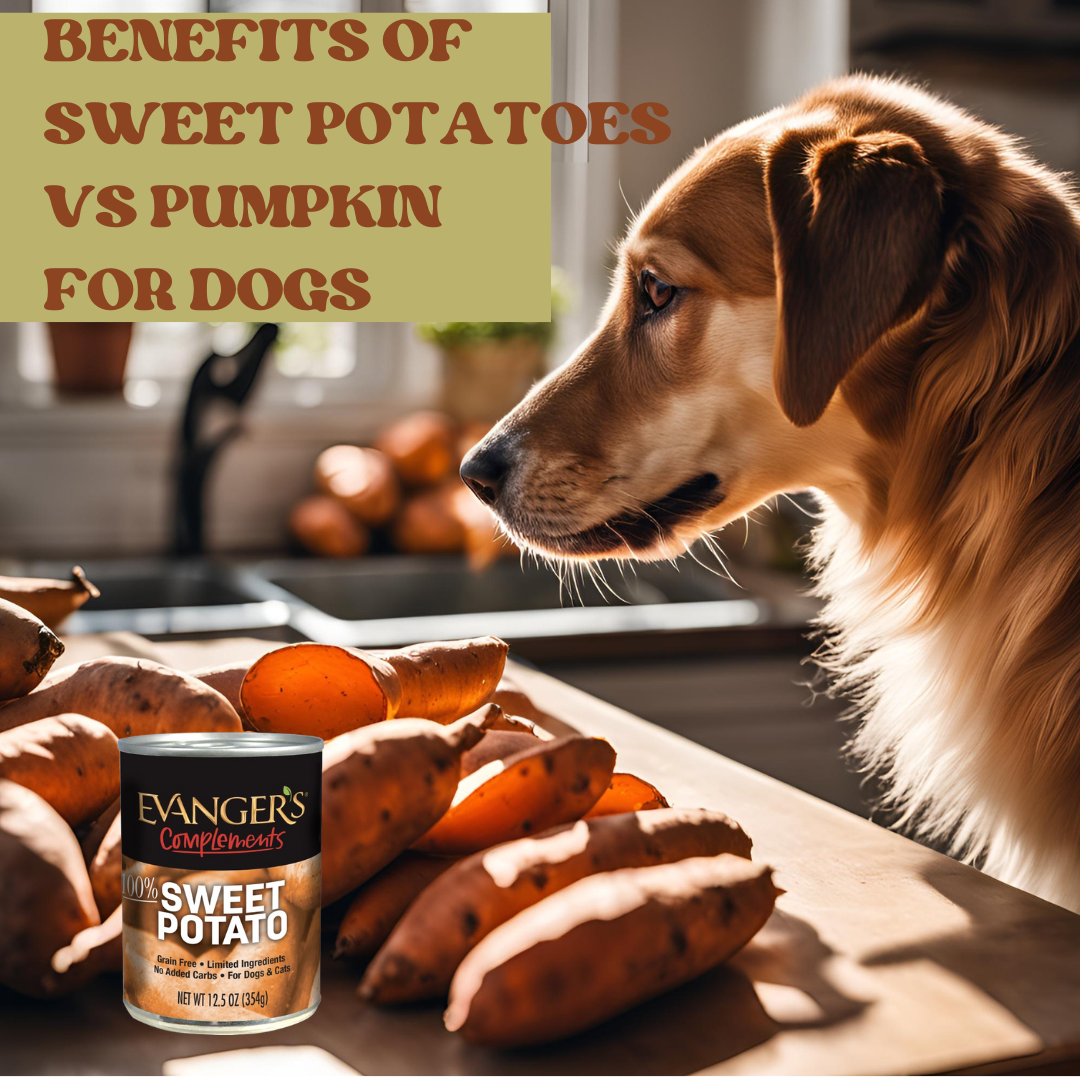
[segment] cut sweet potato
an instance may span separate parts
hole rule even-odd
[[[462,778],[466,777],[494,761],[504,760],[520,752],[535,748],[539,740],[535,733],[500,729],[493,725],[488,730],[478,744],[462,756]],[[488,708],[497,709],[493,704]]]
[[[463,858],[414,901],[370,965],[360,989],[362,995],[384,1005],[445,995],[454,972],[467,953],[492,931],[532,905],[593,873],[673,862],[692,857],[731,854],[749,858],[752,843],[740,827],[722,813],[707,810],[677,809],[635,813],[581,821],[553,829],[534,838],[512,841]]]
[[[399,680],[394,668],[385,660],[370,654],[342,647],[307,642],[284,646],[263,655],[250,666],[243,680],[240,691],[242,715],[258,731],[311,735],[328,740],[344,733],[395,716],[401,696]]]
[[[378,653],[397,673],[401,691],[397,715],[423,718],[446,723],[473,712],[488,699],[502,676],[508,649],[506,643],[495,637],[422,643],[407,648]]]
[[[585,816],[590,818],[639,811],[667,808],[669,803],[656,787],[633,774],[615,772],[607,789],[598,801]]]
[[[93,821],[119,796],[119,755],[116,736],[103,723],[75,714],[66,714],[26,723],[0,733],[0,778],[11,780],[40,794],[72,828]]]
[[[94,660],[55,672],[31,694],[0,707],[0,731],[35,720],[67,713],[78,713],[104,723],[119,738],[136,735],[187,732],[235,732],[243,729],[235,711],[222,695],[197,679],[150,660],[113,656]]]
[[[578,736],[548,742],[544,741],[503,761],[493,761],[464,779],[459,785],[451,805],[443,817],[413,845],[416,849],[434,854],[460,855],[532,834],[582,817],[595,803],[609,784],[615,761],[615,751],[605,740]]]
[[[747,943],[768,919],[778,894],[769,869],[729,854],[714,857],[689,859],[667,865],[613,871],[588,877],[545,899],[496,929],[467,956],[453,977],[445,1027],[479,1044],[508,1047],[541,1043],[578,1033],[666,990],[686,982],[722,962]]]

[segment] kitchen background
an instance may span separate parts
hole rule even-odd
[[[65,629],[160,636],[233,634],[288,641],[309,637],[375,647],[427,638],[500,633],[522,657],[597,695],[839,805],[869,814],[873,796],[843,761],[843,704],[816,692],[806,633],[813,611],[796,546],[811,520],[812,500],[780,500],[717,538],[674,565],[605,570],[605,583],[563,579],[504,548],[455,476],[459,454],[544,370],[564,360],[592,326],[606,290],[612,243],[653,188],[696,146],[732,123],[781,103],[829,76],[856,69],[907,74],[1027,139],[1040,157],[1061,170],[1080,168],[1080,3],[1073,0],[418,0],[363,0],[363,11],[546,11],[553,15],[553,100],[662,101],[673,133],[662,145],[552,148],[552,246],[555,326],[289,324],[264,357],[265,330],[237,360],[227,359],[257,328],[238,324],[0,325],[0,573],[64,573],[80,562],[102,592]],[[0,11],[202,11],[197,1],[0,0]],[[209,11],[356,11],[357,1],[225,0]],[[388,456],[346,450],[320,456],[330,446],[376,446]]]

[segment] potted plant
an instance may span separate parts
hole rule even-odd
[[[553,267],[551,291],[552,320],[548,322],[520,323],[458,322],[420,324],[417,329],[421,337],[439,346],[443,355],[442,408],[462,423],[494,423],[519,402],[534,382],[544,374],[546,352],[557,332],[556,316],[566,311],[568,294],[562,272]]]
[[[115,393],[122,391],[125,369],[134,325],[129,322],[64,322],[48,324],[54,363],[56,388],[62,393]]]

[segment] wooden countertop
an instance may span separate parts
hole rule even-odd
[[[755,841],[755,858],[772,864],[785,893],[772,920],[753,943],[731,963],[588,1033],[547,1048],[515,1053],[483,1051],[444,1031],[438,1008],[378,1010],[353,997],[357,974],[324,956],[322,1004],[313,1018],[298,1026],[263,1036],[229,1038],[165,1034],[128,1018],[121,1005],[119,977],[102,978],[79,994],[54,1003],[33,1002],[5,993],[0,999],[0,1058],[7,1073],[198,1073],[208,1053],[208,1070],[264,1067],[248,1048],[282,1047],[275,1060],[293,1075],[349,1068],[364,1073],[910,1073],[1037,1068],[1080,1057],[1080,918],[614,708],[535,671],[517,668],[514,675],[542,708],[583,731],[608,738],[618,751],[620,768],[648,775],[676,805],[713,806],[736,816]],[[242,648],[265,650],[271,643],[220,642],[187,646],[151,645],[146,652],[185,667],[243,655]],[[95,651],[90,642],[72,642],[74,656]]]

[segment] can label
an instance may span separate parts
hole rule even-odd
[[[319,1001],[320,915],[321,753],[288,756],[214,757],[122,755],[121,812],[124,996],[129,1004],[160,1017],[206,1023],[267,1021],[304,1011]]]

